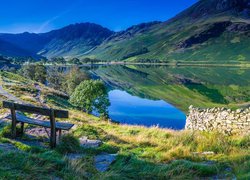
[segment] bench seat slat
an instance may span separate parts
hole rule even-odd
[[[17,112],[16,117],[18,122],[20,122],[36,125],[49,128],[51,127],[50,125],[50,121],[47,121],[35,119],[22,115],[18,113]],[[60,122],[56,122],[56,129],[69,130],[75,125],[73,124]],[[6,118],[11,120],[11,115],[7,116]]]
[[[21,111],[23,112],[34,113],[42,115],[49,116],[51,112],[51,110],[49,108],[39,107],[34,106],[30,105],[20,104],[14,103],[15,107],[15,110]],[[69,116],[68,111],[60,110],[55,109],[54,111],[55,115],[55,117],[60,118],[68,118]],[[13,106],[13,104],[12,102],[4,101],[3,102],[3,107],[6,108],[10,108],[10,110]]]

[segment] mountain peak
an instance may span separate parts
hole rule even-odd
[[[235,16],[240,16],[245,18],[249,18],[250,16],[250,1],[248,0],[201,0],[195,4],[175,17],[173,20],[174,20],[185,17],[190,17],[193,19],[201,18],[206,17],[213,15],[220,14],[227,14]]]
[[[216,6],[216,10],[221,12],[230,10],[234,10],[238,12],[240,12],[246,9],[249,9],[250,5],[250,1],[248,0],[215,0]]]

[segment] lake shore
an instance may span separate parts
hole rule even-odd
[[[76,65],[80,67],[83,66],[103,65],[141,65],[160,66],[171,66],[175,67],[182,66],[189,66],[206,67],[235,67],[250,68],[250,63],[234,63],[236,62],[228,63],[220,63],[216,62],[212,63],[205,63],[202,61],[196,61],[184,62],[180,62],[174,63],[176,62],[162,63],[146,63],[130,62],[126,62],[118,61],[116,62],[108,62],[92,63],[74,64],[55,64],[47,63],[43,65],[45,65],[52,66],[50,65],[67,66],[74,66]]]

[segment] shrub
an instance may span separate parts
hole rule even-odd
[[[80,108],[88,113],[90,113],[94,111],[97,111],[100,115],[102,117],[107,117],[108,115],[108,107],[110,104],[108,97],[107,89],[106,88],[103,82],[98,80],[88,80],[81,82],[82,83],[78,86],[77,86],[70,98],[70,102],[75,106],[79,108]]]
[[[81,71],[81,69],[75,66],[74,67],[73,66],[67,74],[66,74],[64,83],[63,84],[63,88],[70,96],[74,91],[75,89],[82,81],[90,79],[89,78],[88,74],[84,73],[86,72]]]

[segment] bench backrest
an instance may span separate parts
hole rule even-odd
[[[12,109],[24,112],[32,113],[47,116],[51,116],[51,113],[52,109],[47,108],[39,107],[28,105],[19,104],[11,102],[5,101],[3,101],[3,107],[6,108]],[[68,111],[60,110],[58,110],[54,109],[53,111],[54,117],[61,118],[68,118],[69,116]]]

